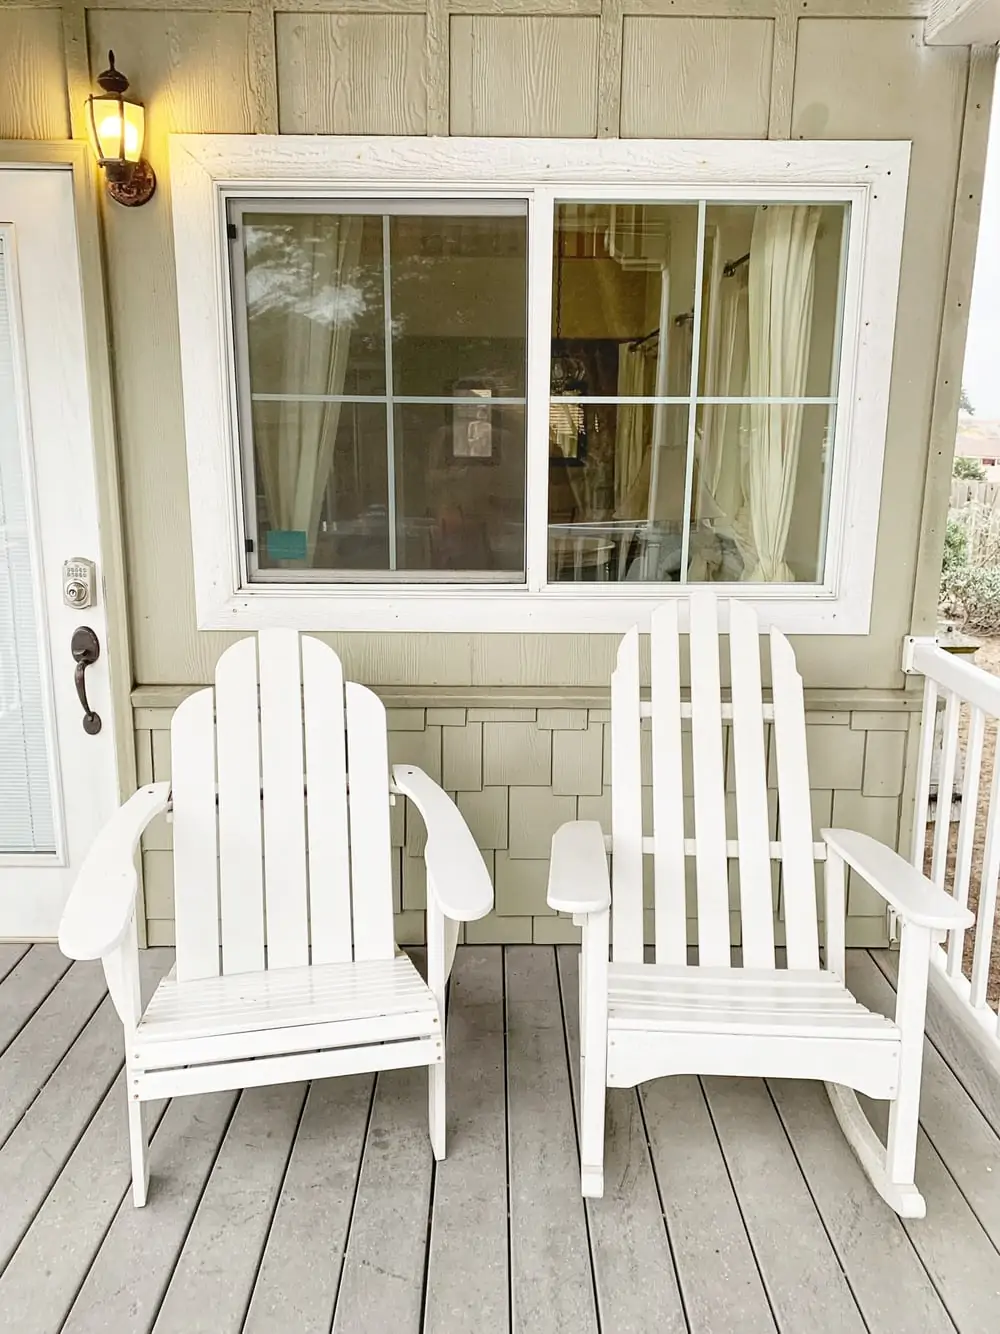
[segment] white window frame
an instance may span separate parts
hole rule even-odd
[[[791,633],[866,634],[869,629],[910,146],[909,142],[601,140],[175,135],[170,140],[171,183],[198,628],[251,630],[277,624],[306,629],[385,631],[621,632],[636,624],[648,629],[650,610],[661,601],[686,597],[697,584],[547,583],[549,358],[553,211],[557,200],[848,202],[851,207],[824,581],[806,585],[712,584],[718,595],[737,595],[755,608],[763,623]],[[528,199],[528,335],[525,583],[509,584],[250,583],[245,558],[225,204],[231,198],[331,198],[348,197]]]

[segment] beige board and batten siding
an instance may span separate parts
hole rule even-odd
[[[278,14],[270,4],[192,8],[132,0],[102,6],[75,1],[64,8],[0,5],[0,137],[35,139],[65,136],[71,123],[68,83],[78,88],[85,60],[93,81],[111,45],[148,108],[148,154],[160,178],[157,196],[139,211],[104,205],[108,294],[113,341],[140,778],[166,775],[169,714],[186,687],[208,682],[229,635],[195,630],[167,153],[168,133],[353,133],[687,137],[904,138],[913,142],[880,528],[872,632],[868,637],[799,638],[795,646],[808,691],[816,821],[845,821],[895,843],[905,823],[916,733],[898,669],[900,639],[930,608],[913,604],[922,522],[933,529],[948,499],[923,496],[933,419],[946,418],[960,355],[971,256],[951,253],[956,195],[966,218],[976,210],[986,139],[972,124],[989,112],[989,59],[958,48],[925,48],[919,2],[824,0],[798,15],[786,0],[657,3],[598,0],[538,0],[529,13],[503,14],[490,5],[442,0],[366,3],[353,12],[319,12],[318,4]],[[544,909],[544,863],[548,837],[559,820],[606,810],[606,691],[614,659],[615,635],[333,634],[348,675],[381,688],[392,709],[393,756],[439,768],[483,844],[497,883],[497,915],[469,928],[479,939],[562,940],[573,928]],[[411,938],[420,930],[419,831],[398,808],[393,819],[401,934]],[[152,829],[144,850],[151,942],[170,938],[170,827]],[[852,885],[850,931],[857,944],[884,939],[882,909]],[[973,227],[953,231],[969,251]]]

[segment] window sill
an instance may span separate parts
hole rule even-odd
[[[580,584],[570,593],[559,587],[530,592],[523,589],[455,589],[444,595],[439,589],[386,587],[349,587],[268,586],[242,590],[212,606],[199,606],[199,629],[249,631],[275,626],[317,631],[472,633],[595,633],[622,634],[634,625],[647,632],[652,609],[666,600],[684,600],[697,585],[648,586],[641,591],[617,592],[623,585],[615,584],[600,596]],[[870,602],[864,596],[837,596],[830,590],[816,585],[783,585],[751,595],[748,585],[712,585],[719,596],[735,595],[755,608],[763,628],[775,627],[789,634],[868,634],[870,626]]]

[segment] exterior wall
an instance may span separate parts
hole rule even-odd
[[[550,839],[560,823],[577,818],[597,818],[610,829],[610,717],[606,700],[590,692],[554,692],[551,699],[530,691],[516,692],[518,703],[500,703],[484,694],[476,704],[468,694],[386,690],[390,763],[411,762],[423,768],[454,796],[483,852],[495,884],[495,914],[464,927],[466,941],[478,943],[555,943],[580,938],[571,920],[550,913],[545,900]],[[919,741],[919,715],[901,695],[886,692],[874,700],[881,708],[851,709],[849,697],[815,699],[806,705],[814,832],[833,824],[859,829],[895,846],[906,811],[905,762]],[[391,812],[397,938],[403,943],[423,943],[425,895],[422,820],[401,798]],[[173,944],[171,828],[161,816],[143,840],[143,868],[149,944]],[[135,715],[139,783],[170,779],[169,721],[183,691],[139,690]],[[852,874],[848,892],[848,944],[884,945],[887,920],[881,899]],[[768,778],[776,813],[776,772],[772,761]],[[733,940],[739,942],[739,917],[734,913]],[[643,788],[647,812],[651,807],[651,786]],[[693,919],[693,884],[689,886],[689,916]],[[652,941],[652,913],[647,913],[647,934]],[[730,762],[726,787],[734,790]],[[776,885],[780,937],[780,886]],[[651,783],[646,754],[644,781]]]
[[[950,460],[995,56],[922,45],[922,0],[648,0],[351,0],[346,10],[328,0],[119,0],[15,5],[0,0],[0,138],[38,139],[83,134],[81,104],[111,45],[147,107],[148,152],[160,182],[152,203],[132,212],[105,201],[103,219],[122,488],[140,778],[164,776],[168,714],[185,687],[207,682],[229,636],[195,628],[167,157],[170,131],[691,137],[904,138],[913,142],[872,626],[868,637],[801,638],[795,646],[809,692],[817,819],[849,822],[895,842],[906,821],[908,698],[898,669],[901,637],[931,624]],[[547,939],[570,929],[543,910],[546,837],[558,820],[603,809],[605,696],[617,641],[615,636],[333,635],[349,676],[380,688],[392,708],[394,756],[424,762],[458,797],[494,866],[498,916],[470,929],[470,938]],[[151,833],[144,853],[151,940],[165,939],[169,917],[169,828]],[[417,832],[396,812],[402,935],[415,934],[420,896]],[[883,940],[882,911],[856,888],[850,904],[854,940]]]

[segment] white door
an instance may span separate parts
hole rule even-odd
[[[0,166],[0,938],[42,939],[56,936],[63,903],[95,834],[117,805],[117,780],[106,646],[94,456],[72,174],[68,168]],[[93,602],[84,608],[68,605],[64,597],[64,563],[80,558],[96,563]],[[72,640],[81,627],[94,633],[76,637],[78,649],[96,641],[100,656],[81,673],[91,714],[85,731],[85,712],[76,687]]]

